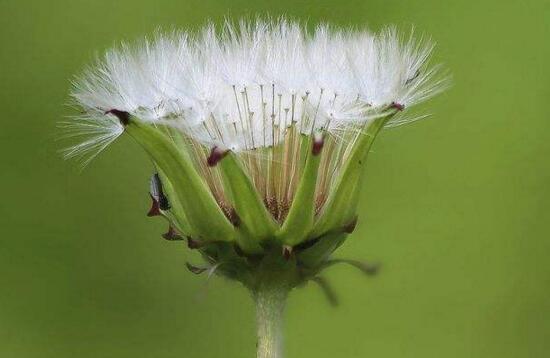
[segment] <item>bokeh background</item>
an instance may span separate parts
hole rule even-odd
[[[320,19],[342,25],[367,25],[375,31],[388,23],[430,35],[438,44],[435,56],[454,74],[454,87],[425,107],[435,115],[416,124],[383,131],[368,160],[368,178],[361,203],[359,227],[337,256],[370,259],[383,263],[381,274],[372,280],[346,267],[336,267],[326,274],[341,297],[341,307],[331,308],[314,285],[294,292],[289,303],[286,329],[288,358],[323,357],[547,357],[550,353],[550,147],[548,110],[550,94],[550,3],[546,0],[476,0],[454,1],[420,0],[314,0],[243,1],[190,0],[168,1],[0,0],[0,358],[97,357],[254,357],[255,347],[254,315],[251,300],[241,287],[214,277],[208,282],[187,272],[184,261],[201,262],[182,245],[161,240],[165,222],[144,217],[149,204],[147,189],[151,166],[141,149],[123,137],[80,174],[77,164],[61,160],[55,123],[73,112],[66,106],[71,78],[99,53],[122,40],[132,40],[161,28],[196,28],[207,20],[258,14],[287,14],[314,24]]]

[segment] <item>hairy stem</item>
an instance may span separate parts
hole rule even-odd
[[[283,317],[286,300],[288,293],[288,289],[274,286],[262,285],[262,287],[258,288],[254,294],[256,306],[257,334],[257,358],[282,358],[283,354],[282,352],[283,348],[282,339]]]

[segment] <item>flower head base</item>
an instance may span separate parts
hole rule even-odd
[[[148,215],[162,215],[170,222],[170,230],[164,237],[173,241],[186,237],[190,248],[198,249],[216,272],[235,279],[254,289],[264,281],[266,272],[280,272],[291,287],[313,277],[329,263],[329,257],[355,227],[357,199],[361,187],[362,167],[374,138],[384,126],[408,122],[402,112],[442,91],[448,83],[437,67],[428,67],[427,62],[433,47],[429,42],[402,39],[393,28],[375,34],[365,31],[342,31],[323,24],[310,34],[299,24],[282,19],[277,21],[242,22],[236,26],[228,24],[220,31],[209,25],[199,34],[178,33],[143,42],[134,48],[125,46],[107,53],[95,68],[88,70],[75,84],[73,96],[86,113],[69,127],[91,137],[68,150],[68,156],[94,155],[122,133],[127,132],[148,152],[156,169],[151,184],[152,208]],[[191,272],[200,273],[204,270],[190,265]]]

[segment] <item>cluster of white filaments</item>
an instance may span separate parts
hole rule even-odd
[[[151,41],[146,40],[135,46],[125,46],[107,53],[101,61],[76,81],[73,96],[85,113],[69,126],[78,133],[92,136],[68,150],[68,156],[95,155],[123,132],[123,127],[108,112],[114,109],[155,125],[166,127],[178,145],[186,146],[219,202],[224,202],[225,198],[219,172],[207,166],[206,159],[212,147],[228,149],[238,154],[247,169],[254,184],[267,203],[274,201],[280,218],[292,199],[301,175],[300,143],[303,137],[321,133],[325,136],[322,162],[317,185],[318,199],[321,205],[352,145],[374,119],[387,115],[390,110],[407,108],[425,100],[443,90],[447,83],[438,66],[428,67],[427,62],[433,48],[432,42],[400,37],[394,28],[386,29],[377,34],[366,31],[335,29],[328,25],[320,25],[310,33],[299,23],[281,19],[270,21],[257,21],[228,24],[219,29],[212,25],[195,34],[179,33],[158,36]],[[393,117],[389,125],[411,121],[400,114]]]

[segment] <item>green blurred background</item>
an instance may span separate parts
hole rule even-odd
[[[286,328],[288,357],[546,357],[550,355],[550,169],[549,106],[550,2],[533,0],[399,1],[395,0],[247,1],[190,0],[186,1],[85,0],[48,1],[0,0],[0,139],[2,195],[0,213],[0,357],[160,357],[253,357],[255,341],[254,315],[251,301],[241,286],[215,278],[208,282],[187,272],[184,261],[201,262],[182,245],[161,240],[164,222],[144,217],[149,203],[147,188],[151,166],[142,151],[126,137],[116,143],[84,171],[57,155],[56,122],[72,112],[66,105],[71,77],[116,41],[131,40],[160,28],[197,27],[209,18],[215,20],[259,13],[287,14],[314,22],[324,20],[343,25],[367,25],[376,30],[388,23],[430,34],[437,43],[436,60],[444,62],[454,76],[454,87],[425,107],[435,115],[419,123],[384,131],[367,162],[369,174],[361,204],[359,227],[337,256],[381,261],[384,270],[371,280],[350,269],[337,266],[326,275],[341,296],[341,307],[332,309],[314,285],[294,292],[290,298]]]

